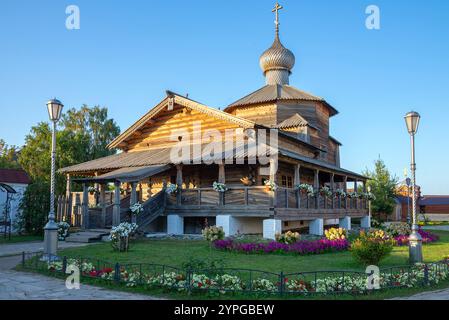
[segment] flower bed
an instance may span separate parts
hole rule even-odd
[[[426,244],[429,243],[435,242],[439,240],[438,236],[429,232],[419,229],[418,232],[421,235],[422,239],[422,243]],[[409,236],[407,235],[399,235],[394,238],[398,246],[404,246],[409,244]]]
[[[290,244],[276,242],[262,243],[244,243],[236,242],[230,238],[225,240],[219,240],[214,242],[215,248],[222,250],[239,252],[248,254],[261,253],[292,253],[301,255],[318,254],[329,252],[345,251],[349,248],[350,244],[346,239],[338,240],[330,240],[324,239],[312,241],[300,241]]]
[[[372,290],[367,288],[367,281],[370,275],[360,272],[341,271],[297,273],[288,275],[280,274],[267,274],[261,271],[231,269],[220,272],[194,271],[183,271],[179,269],[167,266],[156,266],[164,269],[146,268],[144,264],[137,267],[116,266],[116,268],[98,267],[87,260],[66,259],[68,265],[73,264],[79,267],[82,276],[109,282],[121,283],[129,287],[143,286],[148,289],[155,288],[162,288],[168,291],[187,292],[204,292],[224,295],[242,292],[257,294],[268,294],[272,295],[285,293],[302,295],[313,294],[331,294],[340,293],[363,294]],[[410,288],[435,284],[449,278],[449,259],[440,262],[431,264],[418,264],[413,266],[392,268],[380,271],[379,278],[379,289],[397,288],[404,287]],[[63,272],[63,264],[60,260],[56,262],[46,262],[47,270],[53,273]],[[244,271],[251,272],[252,276],[245,275]],[[155,265],[149,265],[146,267],[155,267]],[[116,269],[121,273],[116,275]]]

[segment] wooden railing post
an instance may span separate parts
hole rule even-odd
[[[249,204],[249,188],[247,187],[244,188],[245,194],[245,206],[248,206]]]

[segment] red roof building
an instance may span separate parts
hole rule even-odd
[[[10,184],[25,184],[27,185],[31,183],[31,180],[28,175],[24,170],[18,169],[0,169],[0,182]]]

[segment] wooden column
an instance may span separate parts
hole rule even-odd
[[[219,183],[223,183],[223,185],[226,181],[225,174],[225,164],[218,164],[219,171],[218,176],[218,181]]]
[[[113,214],[112,225],[115,226],[119,225],[120,223],[121,206],[120,205],[121,200],[120,197],[120,189],[121,183],[118,181],[117,181],[113,184],[115,185],[114,198]]]
[[[131,206],[138,202],[137,195],[137,184],[136,182],[132,182],[131,185],[131,193],[130,204]],[[132,214],[131,217],[131,222],[133,223],[137,223],[137,219],[136,215]]]
[[[71,224],[72,208],[72,198],[71,179],[70,174],[66,174],[66,195],[64,203],[64,212],[62,213],[65,217],[65,221]]]
[[[335,186],[335,174],[333,173],[331,173],[330,178],[330,183],[331,187],[330,187],[332,192],[331,201],[331,208],[334,209],[334,202],[335,196],[334,198]]]
[[[100,195],[101,213],[101,223],[103,228],[106,228],[106,201],[105,197],[106,193],[106,186],[105,184],[101,184],[100,187]]]
[[[319,197],[320,199],[319,192],[319,188],[320,184],[319,179],[319,173],[320,171],[316,169],[315,171],[314,169],[314,188],[316,193],[315,200],[316,200],[315,202],[316,208],[319,208]]]
[[[301,184],[301,180],[300,171],[301,166],[300,164],[296,164],[294,167],[294,188]],[[299,189],[296,189],[295,191],[296,203],[296,207],[299,208],[300,208],[300,201],[301,201],[300,197],[300,193]]]
[[[344,176],[343,179],[343,190],[347,195],[347,181],[348,177],[346,176]],[[344,200],[345,208],[346,210],[347,208],[348,199],[346,196]]]
[[[83,190],[82,209],[82,229],[86,230],[87,229],[89,228],[89,199],[88,186],[85,182],[83,185]]]
[[[357,181],[358,180],[354,179],[354,192],[357,193],[358,191],[358,186]],[[354,202],[355,202],[355,209],[358,209],[358,204],[359,200],[357,197]]]
[[[226,182],[225,175],[225,165],[223,162],[222,164],[218,164],[218,170],[219,168],[218,177],[218,182],[223,184]],[[225,203],[225,193],[223,192],[219,192],[219,205],[224,205]]]
[[[177,198],[177,205],[181,205],[182,203],[182,186],[183,182],[182,167],[183,167],[182,164],[180,164],[176,166],[177,172],[176,183],[178,187]]]
[[[276,185],[277,183],[277,176],[278,164],[277,159],[270,158],[270,181],[275,183]],[[276,191],[272,191],[272,199],[273,207],[277,207]]]

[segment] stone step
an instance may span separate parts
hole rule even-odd
[[[82,231],[71,234],[66,238],[65,242],[86,243],[102,241],[103,236],[107,235],[109,234],[109,230],[104,229],[106,230],[92,230]]]

